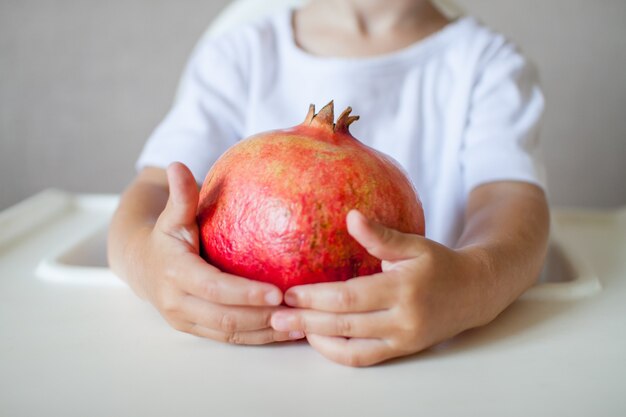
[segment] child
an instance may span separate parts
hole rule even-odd
[[[353,366],[364,366],[415,353],[470,328],[489,323],[535,281],[541,268],[547,243],[549,216],[538,157],[537,128],[544,104],[533,70],[511,44],[470,18],[448,21],[428,0],[313,0],[301,9],[285,11],[212,40],[195,52],[185,73],[181,97],[148,142],[138,162],[139,174],[123,195],[109,232],[109,264],[138,294],[151,302],[173,328],[203,337],[237,344],[260,344],[307,338],[312,347],[331,360]],[[373,255],[382,260],[383,273],[344,282],[295,287],[283,294],[275,286],[223,273],[200,258],[196,217],[198,187],[212,164],[231,144],[254,133],[301,123],[310,103],[324,104],[334,98],[338,109],[351,105],[362,121],[352,126],[355,137],[397,159],[408,172],[422,198],[427,222],[427,237],[400,233],[370,221],[354,210],[347,217],[348,232]]]

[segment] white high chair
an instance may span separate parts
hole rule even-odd
[[[225,32],[234,27],[254,20],[270,14],[274,11],[289,7],[297,7],[307,2],[309,0],[233,0],[217,17],[210,25],[198,42],[196,49],[210,38]],[[454,0],[431,0],[446,16],[452,19],[456,18],[463,14],[462,9],[458,6]],[[180,96],[180,82],[177,96]]]

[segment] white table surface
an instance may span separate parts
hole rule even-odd
[[[553,211],[563,237],[588,259],[599,276],[603,290],[587,296],[559,299],[532,297],[519,300],[490,325],[463,334],[452,341],[414,356],[365,369],[353,369],[327,361],[304,342],[258,347],[230,346],[180,333],[169,328],[157,313],[122,285],[102,285],[103,276],[91,283],[86,273],[84,283],[45,281],[34,274],[39,262],[78,238],[105,227],[112,209],[111,197],[88,198],[91,203],[78,205],[68,199],[31,200],[0,214],[0,417],[27,416],[405,416],[626,416],[626,211]],[[18,225],[16,217],[28,219]]]

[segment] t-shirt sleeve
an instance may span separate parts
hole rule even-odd
[[[478,71],[471,97],[467,123],[461,153],[461,160],[466,196],[475,187],[485,183],[502,180],[522,181],[535,184],[545,189],[545,174],[541,156],[539,138],[539,127],[544,108],[544,98],[539,85],[537,71],[510,43],[502,42],[485,57]]]
[[[136,163],[137,171],[149,166],[164,167],[176,161],[186,164],[190,169],[198,183],[202,183],[210,167],[225,150],[241,138],[244,124],[244,110],[246,103],[246,84],[245,73],[241,70],[244,53],[232,39],[206,39],[197,46],[188,63],[182,77],[178,96],[173,106],[163,121],[159,124],[146,143]]]

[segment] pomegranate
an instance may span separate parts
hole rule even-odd
[[[358,209],[368,218],[402,232],[424,234],[425,225],[422,207],[414,187],[395,161],[361,143],[350,134],[349,127],[359,116],[350,116],[351,108],[346,109],[334,124],[334,107],[332,101],[317,114],[312,104],[304,124],[288,129],[258,134],[240,142],[225,152],[208,173],[200,192],[198,218],[203,256],[208,262],[226,272],[274,284],[284,291],[295,285],[344,280],[381,271],[381,262],[366,251],[347,233],[346,216],[351,209]]]

